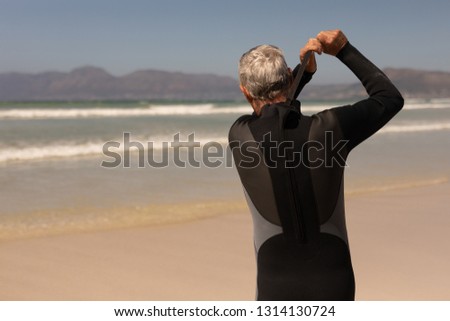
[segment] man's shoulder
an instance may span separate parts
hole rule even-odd
[[[243,115],[237,118],[233,125],[241,123],[245,123],[250,121],[256,117],[252,114],[246,114],[244,115]]]
[[[345,111],[351,106],[349,105],[343,106],[334,107],[327,109],[321,111],[312,115],[311,116],[311,137],[317,138],[323,136],[327,132],[333,132],[341,134],[342,132],[341,117],[340,113],[345,115]]]
[[[239,117],[232,125],[230,129],[230,131],[238,129],[241,126],[245,126],[257,118],[255,115],[251,114],[247,114]]]
[[[241,134],[243,130],[244,127],[248,127],[248,125],[251,121],[255,119],[255,116],[250,114],[246,114],[241,116],[234,122],[230,128],[228,138],[229,136],[229,141],[233,141],[237,140],[242,136]]]
[[[312,117],[314,122],[333,122],[337,120],[338,114],[342,111],[347,110],[352,105],[341,105],[343,106],[330,107],[332,108],[325,109],[321,111],[311,115],[311,119]]]

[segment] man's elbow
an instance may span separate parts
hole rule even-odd
[[[398,92],[397,96],[396,94],[393,100],[394,102],[394,104],[397,110],[399,111],[403,108],[404,104],[404,99],[400,92]]]
[[[385,96],[389,101],[389,105],[391,109],[397,113],[398,112],[403,108],[404,104],[404,99],[400,92],[395,88],[391,89],[393,90],[390,90],[389,94]]]

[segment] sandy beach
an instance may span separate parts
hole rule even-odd
[[[0,300],[253,300],[255,287],[255,268],[250,215],[244,209],[233,213],[174,224],[30,238],[26,239],[0,241]],[[357,300],[450,300],[450,279],[447,274],[450,269],[450,244],[448,237],[450,230],[449,199],[450,183],[441,184],[357,195],[346,197],[347,222],[357,287]]]

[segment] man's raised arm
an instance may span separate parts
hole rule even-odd
[[[345,138],[349,140],[348,146],[350,150],[364,140],[373,134],[386,124],[394,115],[400,111],[403,106],[404,101],[400,93],[397,89],[383,72],[365,57],[354,47],[349,43],[345,35],[339,30],[333,30],[331,31],[323,31],[318,34],[317,38],[322,44],[323,52],[335,56],[343,62],[359,79],[367,91],[369,98],[358,102],[350,106],[339,107],[333,110],[337,116]]]

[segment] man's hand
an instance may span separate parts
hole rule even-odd
[[[324,53],[336,56],[339,52],[348,42],[347,38],[341,30],[338,29],[334,30],[321,31],[316,38],[321,44]]]
[[[313,53],[310,57],[308,62],[307,63],[305,70],[306,71],[310,73],[314,73],[317,69],[317,66],[314,54],[314,52],[318,53],[319,55],[322,54],[323,49],[321,44],[317,39],[313,38],[310,38],[303,48],[301,48],[300,53],[300,61],[303,63],[304,58],[305,54],[309,51],[313,51]]]

